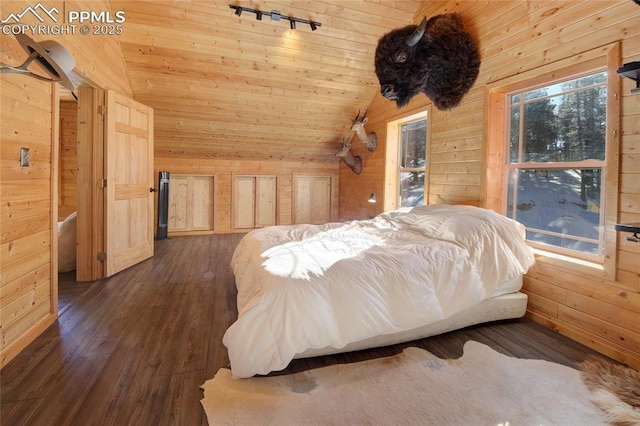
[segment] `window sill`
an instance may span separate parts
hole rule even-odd
[[[588,261],[550,252],[535,248],[532,248],[536,261],[555,268],[576,273],[582,275],[598,278],[606,278],[605,267],[601,264]]]

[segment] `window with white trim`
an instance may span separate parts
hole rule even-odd
[[[607,74],[606,69],[599,69],[582,75],[536,87],[531,87],[505,94],[506,124],[505,140],[507,145],[504,194],[506,215],[524,224],[530,244],[541,249],[591,261],[602,262],[604,254],[604,210],[607,170]]]

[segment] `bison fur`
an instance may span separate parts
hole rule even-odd
[[[375,71],[380,83],[382,96],[395,101],[398,107],[404,106],[417,94],[424,93],[438,109],[445,110],[456,107],[474,83],[478,75],[480,64],[480,58],[477,46],[470,34],[466,31],[458,14],[450,13],[423,19],[420,26],[412,25],[393,30],[380,38],[375,54]]]

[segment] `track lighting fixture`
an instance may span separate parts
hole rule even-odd
[[[290,28],[293,30],[297,28],[296,23],[299,23],[309,25],[312,31],[316,31],[322,24],[319,22],[302,19],[291,16],[286,16],[282,15],[280,11],[274,10],[270,12],[266,12],[254,9],[230,4],[229,7],[235,10],[234,14],[237,16],[241,16],[242,12],[248,12],[256,14],[256,20],[262,21],[262,16],[265,15],[270,16],[271,20],[275,21],[286,20],[290,21]]]

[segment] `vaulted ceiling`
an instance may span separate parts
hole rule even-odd
[[[135,99],[155,109],[156,156],[262,160],[337,161],[335,155],[343,138],[350,135],[351,118],[368,107],[380,88],[374,70],[374,54],[379,37],[392,29],[411,24],[422,0],[402,0],[224,1],[111,1],[111,10],[125,10],[126,19],[120,41]],[[283,15],[322,23],[314,32],[309,25],[298,23],[295,30],[290,29],[288,20],[276,21],[265,15],[260,22],[253,13],[245,12],[237,16],[229,4],[251,8],[265,12],[278,11]]]

